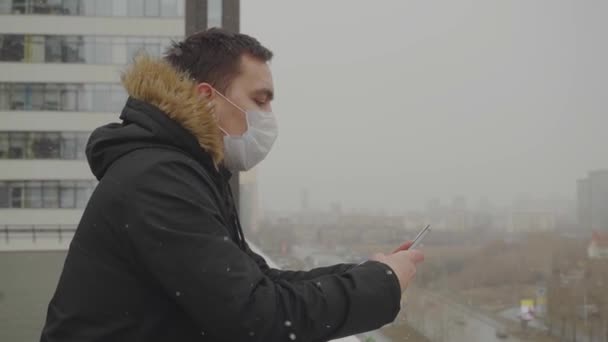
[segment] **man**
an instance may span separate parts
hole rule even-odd
[[[109,124],[94,131],[87,146],[88,162],[99,183],[88,204],[70,247],[56,292],[49,305],[41,341],[323,341],[375,329],[394,320],[400,308],[400,296],[415,272],[415,263],[422,260],[421,253],[404,251],[388,255],[379,254],[361,265],[342,264],[305,271],[283,271],[269,268],[264,259],[252,251],[244,238],[228,183],[232,171],[246,171],[265,158],[277,135],[276,120],[270,109],[274,91],[268,64],[273,54],[250,36],[211,29],[193,35],[174,45],[162,61],[140,56],[123,75],[122,81],[130,96],[121,114],[122,123]]]

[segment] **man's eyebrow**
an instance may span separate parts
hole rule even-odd
[[[272,101],[274,98],[274,93],[272,89],[267,88],[263,88],[255,91],[255,95],[259,95],[261,94],[265,96],[270,101]]]

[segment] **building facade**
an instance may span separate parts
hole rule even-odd
[[[99,0],[66,1],[2,0],[0,6],[0,228],[4,232],[4,243],[20,249],[28,242],[49,242],[48,235],[58,235],[57,245],[47,244],[48,248],[64,248],[69,239],[96,184],[87,164],[84,151],[88,137],[93,129],[106,123],[116,121],[127,97],[120,83],[120,72],[135,55],[143,51],[153,56],[160,56],[170,41],[184,35],[184,2],[180,0],[103,1]]]
[[[583,229],[589,231],[596,231],[608,232],[608,169],[604,170],[599,170],[591,171],[586,178],[577,181],[577,190],[578,210],[579,226]]]
[[[85,151],[86,142],[93,129],[106,123],[119,121],[118,116],[127,96],[120,82],[120,73],[136,54],[144,52],[152,56],[161,56],[172,40],[181,39],[186,33],[186,12],[195,2],[196,10],[189,13],[205,23],[202,28],[227,24],[238,29],[238,1],[127,0],[0,0],[0,235],[0,250],[39,248],[46,249],[65,249],[96,184],[86,162]]]

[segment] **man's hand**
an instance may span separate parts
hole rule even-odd
[[[407,249],[412,242],[406,242],[405,244],[392,254],[387,255],[380,253],[374,255],[371,260],[382,262],[389,266],[393,271],[399,280],[402,292],[406,289],[410,281],[414,278],[416,271],[416,265],[424,260],[424,255],[421,251],[415,250],[406,250],[403,247],[407,245]]]

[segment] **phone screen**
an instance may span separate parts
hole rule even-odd
[[[424,228],[418,233],[409,249],[414,249],[421,243],[423,239],[430,230],[430,225],[428,225]]]

